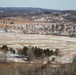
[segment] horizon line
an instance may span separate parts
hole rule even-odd
[[[0,8],[37,8],[44,9],[55,10],[66,11],[64,10],[72,11],[70,10],[74,11],[73,10],[75,11],[76,9],[57,9],[49,8],[37,7],[32,7],[20,6],[0,6]]]

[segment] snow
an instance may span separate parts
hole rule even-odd
[[[44,59],[44,60],[43,64],[45,64],[49,61],[53,63],[63,63],[61,64],[67,63],[71,63],[73,61],[73,57],[61,56],[63,57],[55,56],[51,56],[49,57]],[[52,58],[55,58],[55,61],[52,62]]]
[[[54,50],[57,48],[63,53],[63,57],[59,58],[58,58],[57,62],[59,59],[59,62],[68,63],[68,61],[71,62],[71,57],[69,56],[74,56],[72,55],[76,54],[76,38],[65,37],[63,36],[58,36],[46,35],[32,34],[22,34],[18,33],[20,34],[14,33],[0,33],[0,46],[2,46],[4,44],[8,45],[8,47],[11,47],[15,49],[17,48],[21,48],[20,49],[24,47],[22,46],[37,46],[44,49],[47,48]],[[18,60],[21,61],[23,60],[20,59],[14,59],[18,61]],[[15,56],[17,56],[16,54]],[[13,55],[12,56],[13,58]]]
[[[11,52],[4,53],[0,51],[0,60],[4,60],[5,58],[8,62],[12,61],[10,62],[28,62],[26,57],[21,58],[20,59],[21,55],[11,53]]]

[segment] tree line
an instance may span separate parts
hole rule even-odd
[[[54,52],[51,48],[51,51],[49,48],[45,49],[44,49],[37,47],[33,47],[31,48],[24,46],[22,50],[21,49],[22,53],[21,51],[22,55],[24,55],[32,58],[33,57],[37,59],[47,57],[49,57],[53,55],[58,56],[60,55],[60,51],[57,47],[57,50],[56,48]]]
[[[45,49],[44,49],[37,47],[30,47],[32,48],[25,46],[23,48],[18,50],[18,54],[21,55],[28,56],[30,60],[35,59],[33,58],[38,59],[46,57],[49,57],[53,55],[58,56],[59,56],[60,52],[60,51],[57,47],[54,52],[51,48],[51,51],[49,48]],[[4,45],[0,48],[3,52],[7,53],[9,51],[13,53],[14,55],[16,52],[17,51],[12,48],[7,46],[8,45]]]

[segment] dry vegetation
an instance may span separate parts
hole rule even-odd
[[[61,65],[61,66],[56,68],[52,67],[53,66],[49,63],[46,65],[39,66],[41,65],[38,66],[37,62],[35,66],[35,64],[32,64],[28,63],[30,64],[20,63],[0,63],[0,75],[76,75],[76,70],[75,72],[76,68],[76,62],[74,62],[70,64]]]
[[[9,33],[4,33],[2,34],[1,32],[0,37],[0,46],[2,46],[4,44],[8,45],[8,46],[16,49],[17,48],[24,48],[22,47],[26,45],[27,46],[37,46],[41,48],[47,48],[55,50],[57,48],[59,48],[64,55],[69,56],[73,56],[71,55],[76,54],[76,44],[75,46],[76,42],[76,38],[72,38],[68,37],[58,36],[46,35],[32,34],[23,34]]]
[[[42,50],[45,49],[49,48],[51,51],[51,49],[55,51],[55,49],[57,49],[58,48],[62,54],[61,55],[65,56],[65,57],[65,59],[67,59],[66,57],[70,57],[68,58],[73,57],[74,59],[73,58],[73,62],[71,63],[66,64],[56,63],[54,64],[48,61],[46,64],[43,64],[42,57],[42,59],[36,60],[39,58],[35,58],[35,59],[30,61],[27,63],[18,63],[12,62],[0,61],[0,75],[76,75],[76,55],[75,57],[72,56],[75,54],[76,54],[76,38],[73,38],[61,36],[46,35],[34,34],[30,34],[14,33],[16,32],[12,33],[10,33],[8,32],[7,34],[7,27],[8,29],[13,27],[14,30],[14,24],[15,26],[20,25],[46,25],[42,27],[45,27],[45,31],[47,31],[46,27],[47,25],[49,30],[52,30],[50,29],[49,29],[49,25],[58,24],[68,25],[66,29],[68,29],[68,26],[70,30],[71,29],[74,29],[74,31],[71,32],[75,32],[75,26],[72,28],[72,26],[71,27],[71,28],[69,26],[70,24],[73,25],[74,24],[75,24],[76,17],[74,20],[75,14],[75,12],[68,12],[72,15],[71,16],[70,18],[67,11],[63,11],[58,14],[56,12],[56,14],[52,12],[53,13],[49,12],[48,13],[45,9],[45,12],[41,10],[42,13],[36,12],[34,10],[37,10],[35,9],[34,8],[33,12],[34,14],[33,16],[30,12],[32,11],[17,10],[13,10],[13,12],[11,12],[11,15],[9,11],[8,12],[3,10],[2,14],[0,14],[1,18],[0,16],[0,29],[4,29],[5,31],[0,33],[0,48],[3,45],[7,45],[15,50],[21,49],[20,50],[21,53],[22,48],[25,46],[31,47],[30,46],[34,47],[36,46],[42,49]],[[31,51],[30,50],[27,54],[32,58],[33,53],[32,55]],[[43,21],[39,21],[38,19],[40,19],[40,18],[45,19],[46,17],[46,22],[45,20]],[[24,50],[25,54],[27,53]],[[27,13],[28,15],[28,16],[26,15]],[[37,18],[37,19],[36,21],[35,19]],[[57,29],[55,28],[54,28],[55,30]],[[63,58],[62,62],[64,60]],[[66,16],[63,15],[68,15]],[[63,33],[62,29],[61,30]],[[9,9],[8,7],[7,9]],[[70,31],[69,33],[71,33]],[[36,52],[35,53],[36,55]]]
[[[47,47],[51,49],[51,48],[53,49],[58,48],[66,55],[64,56],[68,56],[68,57],[74,54],[75,54],[76,50],[75,52],[76,47],[75,44],[76,43],[75,38],[63,37],[56,36],[46,35],[36,35],[16,34],[9,33],[5,33],[0,35],[1,36],[0,41],[1,46],[2,44],[6,44],[10,47],[15,48],[20,48],[24,46],[24,45],[28,45],[35,46],[35,45],[41,48],[47,48]],[[36,63],[38,62],[34,63],[29,63],[31,62],[27,63],[11,63],[13,62],[9,63],[4,62],[0,63],[0,75],[76,75],[76,71],[75,73],[76,67],[76,62],[72,62],[74,63],[59,65],[61,64],[55,64],[56,67],[52,67],[54,66],[50,63],[46,63],[48,64],[44,65],[41,63]],[[74,48],[74,52],[73,50]],[[69,53],[68,51],[69,49]]]

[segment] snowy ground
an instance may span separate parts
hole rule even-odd
[[[25,34],[11,33],[6,33],[2,32],[4,33],[0,33],[0,46],[4,45],[2,44],[6,44],[10,47],[17,48],[22,48],[24,45],[29,46],[37,46],[43,48],[49,48],[55,50],[57,48],[59,48],[61,51],[61,53],[62,51],[65,56],[71,56],[69,55],[73,56],[71,55],[76,54],[76,38],[65,37],[63,36],[58,36],[46,35],[32,34]]]

